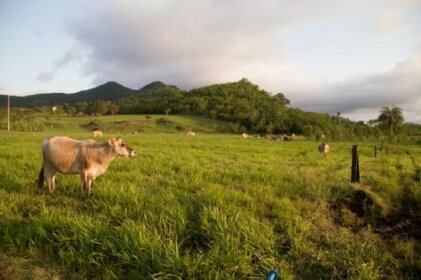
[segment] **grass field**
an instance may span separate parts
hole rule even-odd
[[[274,142],[261,138],[242,139],[237,135],[216,133],[220,124],[212,121],[170,116],[175,123],[191,127],[200,132],[196,137],[187,137],[171,128],[165,129],[155,125],[145,133],[133,136],[128,131],[120,131],[127,143],[139,153],[132,159],[118,159],[112,162],[107,172],[96,180],[94,198],[82,200],[78,175],[58,175],[55,196],[49,195],[46,187],[39,191],[34,185],[41,165],[40,143],[45,136],[64,135],[80,139],[90,138],[85,119],[68,118],[56,120],[62,127],[54,127],[54,117],[50,129],[44,132],[0,132],[0,278],[11,279],[263,279],[267,271],[276,268],[283,279],[419,279],[421,271],[419,230],[421,187],[415,167],[421,164],[421,147],[414,144],[386,144],[387,151],[373,158],[373,143],[359,143],[361,184],[350,184],[351,142],[333,142],[327,159],[318,155],[316,142],[300,140],[293,142]],[[102,125],[122,121],[138,120],[134,115],[99,118]]]

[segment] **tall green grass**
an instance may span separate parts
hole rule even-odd
[[[0,267],[13,278],[47,279],[56,277],[80,279],[263,279],[266,272],[275,267],[284,279],[370,279],[389,278],[394,279],[417,278],[420,271],[419,239],[399,235],[386,237],[375,232],[372,227],[394,214],[411,212],[414,218],[420,208],[421,194],[419,182],[412,179],[415,171],[412,161],[404,151],[409,151],[416,160],[421,159],[421,147],[408,145],[390,145],[388,153],[373,157],[371,143],[359,143],[360,153],[361,184],[349,183],[352,143],[343,142],[331,143],[331,150],[326,159],[317,153],[317,143],[308,141],[274,142],[260,138],[242,139],[237,135],[199,133],[195,138],[175,133],[146,133],[140,136],[125,135],[125,139],[129,145],[137,150],[138,156],[132,159],[119,159],[112,162],[107,172],[95,181],[94,198],[82,200],[78,176],[58,175],[56,195],[49,195],[46,188],[39,190],[34,187],[41,164],[40,144],[43,138],[52,132],[32,133],[0,133]],[[368,216],[360,218],[343,204],[358,188],[364,190],[375,201]],[[58,132],[79,139],[89,138],[89,132],[79,127]]]

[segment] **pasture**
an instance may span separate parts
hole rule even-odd
[[[421,188],[415,165],[421,165],[421,147],[414,144],[386,144],[389,152],[373,156],[373,143],[359,143],[361,184],[350,184],[351,149],[353,142],[330,142],[330,152],[325,159],[318,154],[316,141],[275,142],[253,136],[242,140],[241,135],[210,133],[216,132],[211,121],[199,128],[196,137],[189,137],[174,130],[151,130],[138,136],[124,130],[120,135],[104,134],[103,142],[109,136],[121,136],[137,153],[137,157],[112,161],[106,173],[95,180],[95,193],[92,199],[82,199],[78,175],[58,175],[55,196],[49,195],[46,185],[41,191],[35,187],[41,164],[41,140],[47,136],[64,135],[79,139],[91,138],[89,130],[68,119],[48,132],[0,132],[0,280],[2,274],[9,279],[263,279],[267,271],[276,268],[282,279],[417,279],[421,271],[419,232]],[[193,128],[198,120],[169,116]],[[125,121],[124,115],[112,120]]]

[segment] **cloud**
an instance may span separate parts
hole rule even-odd
[[[238,1],[167,1],[149,2],[129,1],[123,5],[114,2],[87,18],[74,22],[68,32],[85,48],[88,60],[85,68],[86,74],[95,74],[99,83],[109,80],[117,80],[130,86],[139,86],[157,79],[175,83],[186,88],[210,83],[242,78],[247,71],[280,57],[288,30],[294,22],[316,20],[322,18],[338,18],[352,10],[353,6],[345,3],[340,4],[328,4],[336,13],[331,13],[328,8],[315,7],[311,2],[299,5],[284,1]]]
[[[339,84],[334,78],[342,57],[352,57],[347,51],[379,47],[373,37],[373,32],[386,33],[393,29],[398,33],[410,23],[414,26],[414,15],[412,7],[419,8],[417,1],[397,5],[376,0],[365,6],[365,1],[325,1],[316,5],[311,1],[260,1],[244,0],[222,1],[215,0],[195,1],[182,0],[176,1],[127,1],[123,5],[118,1],[110,1],[89,11],[69,23],[67,31],[75,41],[80,55],[84,57],[83,75],[95,77],[94,85],[113,80],[133,88],[138,88],[154,80],[160,80],[188,89],[213,83],[233,81],[246,77],[269,91],[284,92],[293,104],[310,110],[349,113],[364,109],[372,110],[384,105],[412,103],[419,92],[419,84],[416,77],[419,73],[419,55],[397,65],[392,71],[356,78]],[[74,56],[71,51],[58,60],[50,73],[55,72],[74,60]],[[332,62],[332,53],[336,55],[338,61]],[[355,41],[348,39],[357,34]],[[381,41],[382,46],[390,41]],[[353,67],[342,65],[344,69]],[[372,28],[365,28],[370,24]]]
[[[373,22],[376,31],[383,32],[389,32],[398,31],[408,27],[408,25],[415,24],[419,27],[421,27],[419,21],[419,13],[421,10],[421,2],[416,0],[415,1],[409,0],[411,1],[392,1],[382,9],[379,9],[379,12],[375,14]]]
[[[53,72],[51,71],[41,71],[37,77],[38,80],[44,82],[48,82],[52,80],[53,78]]]
[[[56,60],[55,60],[53,65],[50,70],[42,71],[38,74],[37,79],[42,82],[50,82],[61,68],[65,67],[72,62],[79,61],[80,63],[82,55],[80,50],[76,47],[75,47],[66,51],[63,55],[63,56]]]
[[[368,112],[377,112],[380,107],[385,106],[389,106],[393,104],[407,109],[411,119],[416,119],[421,122],[421,111],[413,106],[421,103],[421,72],[421,54],[416,54],[407,60],[398,64],[391,70],[383,73],[354,79],[346,82],[329,85],[319,89],[318,96],[312,96],[298,101],[297,106],[316,111],[334,113],[338,112],[347,113],[351,115],[363,115]]]

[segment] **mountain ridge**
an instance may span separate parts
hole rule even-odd
[[[79,102],[90,102],[100,100],[114,101],[134,93],[137,91],[132,89],[131,89],[113,81],[110,81],[92,88],[72,93],[41,93],[24,96],[10,96],[11,107],[27,107],[61,105],[65,103],[72,105]],[[0,106],[5,106],[7,102],[6,95],[0,95]]]

